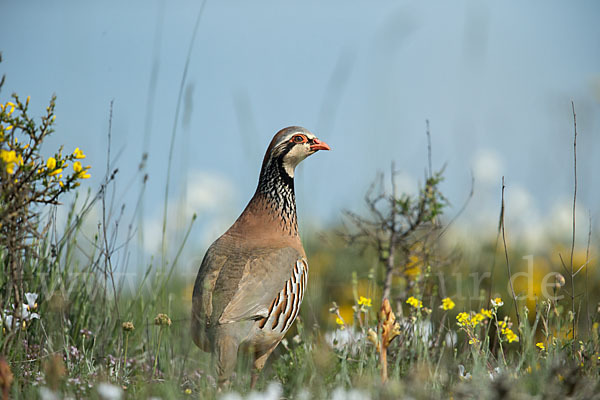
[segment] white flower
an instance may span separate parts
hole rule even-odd
[[[271,382],[267,387],[266,391],[262,393],[260,392],[251,392],[246,398],[246,400],[279,400],[283,392],[281,384],[275,382]]]
[[[39,395],[41,400],[58,400],[60,399],[59,395],[50,389],[43,386],[39,388]]]
[[[497,378],[496,377],[500,375],[501,371],[499,367],[497,367],[488,373],[491,380],[493,381]]]
[[[500,307],[504,305],[504,304],[501,298],[500,297],[496,297],[498,298],[491,299],[491,303],[493,307]]]
[[[218,399],[221,400],[279,400],[283,392],[281,384],[274,382],[270,382],[265,392],[259,392],[253,391],[248,394],[245,398],[238,393],[234,392],[230,392],[225,394]]]
[[[309,391],[305,388],[302,388],[297,395],[296,399],[297,398],[299,400],[311,400],[311,395]]]
[[[470,373],[468,372],[465,373],[465,367],[461,364],[458,365],[459,374],[459,378],[462,380],[467,381],[471,380],[472,377]]]
[[[9,314],[8,315],[8,310],[4,310],[4,314],[3,321],[5,327],[9,329],[11,329],[13,321],[13,316]],[[17,325],[16,323],[15,326]]]
[[[22,310],[21,315],[24,321],[29,321],[33,319],[39,319],[40,317],[38,313],[32,312],[29,310],[31,309],[28,304],[22,304]]]
[[[239,393],[235,392],[228,392],[220,397],[219,400],[243,400],[243,398]]]
[[[25,326],[25,322],[28,322],[33,319],[39,319],[40,315],[32,310],[37,309],[37,302],[38,295],[35,293],[25,293],[25,303],[21,303],[21,309],[20,313],[15,310],[14,304],[12,307],[13,310],[4,310],[1,316],[2,320],[0,324],[0,328],[3,325],[10,329],[12,326],[14,320],[14,326],[16,327],[21,325]]]
[[[445,343],[446,347],[452,348],[456,347],[457,343],[457,334],[455,331],[451,331],[451,332],[446,333],[445,338]]]
[[[22,304],[21,316],[23,320],[27,322],[33,319],[39,319],[40,315],[33,311],[37,309],[38,305],[37,302],[38,294],[29,292],[25,294],[25,303]]]
[[[365,335],[361,332],[351,332],[351,330],[342,330],[338,329],[332,332],[327,332],[325,335],[325,339],[328,344],[334,349],[339,350],[348,350],[350,354],[356,354],[359,350],[360,346],[365,338]]]
[[[37,302],[38,294],[34,293],[25,293],[26,304],[28,305],[30,309],[36,309],[37,307]]]
[[[119,400],[122,398],[123,392],[121,388],[117,386],[107,383],[99,383],[96,388],[99,396],[102,400]]]
[[[28,321],[32,319],[39,319],[40,317],[38,313],[33,312],[33,310],[36,310],[38,306],[37,301],[38,297],[38,293],[33,293],[27,292],[29,293],[25,293],[25,299],[27,303],[23,304],[22,316],[25,321]]]
[[[350,389],[347,391],[342,387],[338,387],[332,392],[331,397],[332,400],[369,400],[370,398],[369,394],[355,389]]]

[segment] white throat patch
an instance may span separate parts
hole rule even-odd
[[[296,145],[284,156],[283,161],[283,167],[290,177],[294,178],[295,167],[310,154],[309,146],[305,145]]]

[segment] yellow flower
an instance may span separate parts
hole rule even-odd
[[[49,176],[54,176],[61,173],[62,172],[62,168],[57,168],[59,169],[56,169],[49,174]]]
[[[192,394],[192,390],[190,388],[186,388],[188,389],[185,389],[184,393],[187,395],[191,395]]]
[[[502,332],[505,336],[509,343],[516,341],[518,342],[519,340],[518,336],[510,329],[508,328],[504,329],[503,328]]]
[[[345,324],[343,320],[339,317],[336,317],[336,322],[339,327],[340,325],[340,329],[343,330],[345,328]]]
[[[471,312],[469,313],[465,312],[461,312],[456,317],[458,325],[464,327],[470,326],[474,328],[481,323],[486,320],[487,315],[484,313],[477,313]]]
[[[544,349],[545,351],[545,346],[542,342],[538,342],[537,344],[536,342],[536,345],[539,349],[543,351]]]
[[[77,162],[74,162],[73,167],[74,171],[77,173],[81,172],[84,169],[79,161],[75,161]]]
[[[88,179],[92,176],[86,171],[90,168],[91,168],[90,166],[86,166],[83,172],[82,170],[78,175],[79,178],[84,179]]]
[[[455,304],[451,298],[447,297],[443,299],[442,300],[442,304],[441,308],[444,310],[452,310],[455,306]]]
[[[2,149],[0,153],[0,157],[5,163],[14,162],[16,159],[16,154],[14,150],[9,151],[7,150]]]
[[[456,317],[458,325],[463,326],[465,326],[469,324],[470,317],[468,313],[464,312],[460,312]]]
[[[479,313],[477,313],[471,317],[471,323],[473,327],[477,326],[478,324],[484,320],[485,320],[485,316]]]
[[[53,157],[49,157],[47,161],[46,165],[49,170],[53,170],[56,166],[56,159]]]
[[[359,305],[363,305],[366,307],[371,307],[372,305],[372,299],[370,298],[366,298],[362,296],[360,296],[358,302]]]
[[[78,147],[74,150],[73,155],[74,155],[76,159],[84,159],[86,157],[81,150]]]
[[[477,338],[473,338],[469,340],[469,344],[470,344],[474,345],[479,343],[479,340]]]
[[[14,150],[7,151],[9,150],[2,149],[0,152],[0,157],[6,165],[5,169],[8,174],[14,174],[17,163],[22,164],[22,156],[17,157]]]
[[[498,325],[502,330],[506,328],[507,324],[504,320],[500,320],[502,321],[498,321]]]
[[[492,318],[492,314],[490,310],[487,310],[482,308],[480,311],[481,314],[488,318]]]
[[[410,296],[405,302],[415,308],[419,309],[422,308],[422,301],[412,296]]]

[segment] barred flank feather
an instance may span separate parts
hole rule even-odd
[[[305,259],[297,261],[290,279],[285,284],[282,290],[279,292],[270,305],[267,317],[262,318],[258,323],[259,328],[264,330],[267,329],[276,332],[284,333],[290,328],[298,314],[304,295],[308,274],[308,265]]]

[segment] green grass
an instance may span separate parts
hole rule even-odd
[[[432,266],[413,276],[396,280],[396,294],[405,293],[399,304],[392,305],[401,324],[401,333],[391,344],[388,355],[389,381],[381,385],[379,359],[375,346],[365,338],[369,329],[377,330],[378,296],[381,292],[381,276],[369,267],[374,265],[372,255],[347,248],[334,232],[322,234],[321,240],[307,240],[306,246],[311,264],[310,289],[303,305],[301,316],[262,374],[257,390],[265,390],[271,381],[280,382],[283,396],[287,398],[328,398],[342,390],[358,390],[372,398],[398,398],[404,396],[419,398],[498,398],[506,392],[512,397],[524,395],[560,398],[567,396],[589,398],[598,391],[599,356],[600,346],[597,307],[591,307],[591,324],[579,317],[577,339],[571,340],[568,296],[558,301],[538,299],[537,307],[526,309],[528,302],[520,300],[521,326],[516,326],[514,311],[507,291],[502,295],[505,304],[497,309],[498,319],[509,317],[520,340],[509,344],[491,319],[486,319],[469,332],[479,338],[479,344],[470,344],[466,330],[457,325],[457,313],[491,307],[474,293],[461,299],[455,294],[456,308],[446,311],[440,309],[439,280]],[[4,354],[15,378],[10,392],[13,398],[36,398],[42,386],[76,398],[98,398],[99,383],[109,383],[122,389],[126,398],[147,398],[151,396],[166,398],[213,398],[217,396],[210,356],[198,350],[189,339],[189,318],[191,290],[189,277],[176,272],[167,280],[168,272],[151,265],[137,276],[135,290],[127,290],[116,281],[114,291],[109,271],[105,276],[106,256],[118,257],[105,249],[99,234],[92,237],[93,247],[87,241],[90,232],[81,232],[82,222],[74,208],[69,223],[75,228],[55,242],[45,239],[34,243],[39,258],[25,260],[24,283],[27,292],[38,293],[37,308],[40,318],[29,321]],[[443,271],[447,279],[446,293],[459,293],[449,278],[458,271],[468,279],[468,272],[485,269],[491,254],[490,246],[482,246],[472,255],[465,253]],[[330,335],[339,328],[329,311],[332,300],[338,302],[340,312],[348,324],[342,332],[353,338],[354,344],[333,343]],[[247,360],[241,361],[230,389],[242,394],[248,393],[250,374]],[[417,296],[431,312],[413,307],[403,302],[408,294]],[[506,278],[501,278],[502,266],[497,265],[499,276],[485,282],[497,288],[506,288]],[[160,313],[168,314],[173,323],[169,326],[156,326],[153,319]],[[597,289],[600,280],[593,270],[588,276],[590,288]],[[372,307],[357,305],[358,296],[373,298]],[[131,321],[136,328],[129,332],[123,330],[122,323]],[[579,297],[578,308],[592,301]],[[456,346],[445,337],[455,333]],[[422,328],[424,324],[432,327],[427,335]],[[2,276],[0,285],[6,287],[8,280]],[[518,259],[520,253],[514,252],[510,258]],[[544,342],[545,351],[535,346]],[[0,345],[7,336],[5,328]]]

